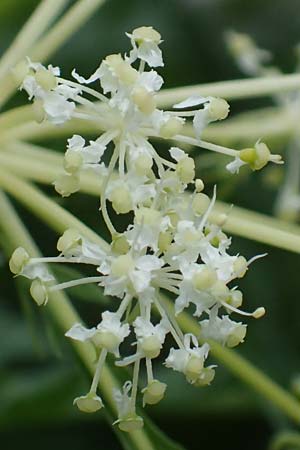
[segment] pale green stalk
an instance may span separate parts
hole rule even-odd
[[[270,444],[269,449],[270,450],[299,450],[300,448],[300,433],[293,431],[283,431],[273,438]]]
[[[0,60],[0,81],[8,70],[14,66],[19,60],[26,56],[29,50],[32,46],[37,41],[47,28],[55,19],[69,0],[42,0],[23,27],[18,33],[16,37],[10,46],[2,56]]]
[[[157,103],[159,107],[169,107],[193,95],[222,97],[227,100],[274,95],[272,94],[299,90],[300,86],[300,74],[290,74],[288,75],[282,75],[275,77],[266,77],[246,79],[225,81],[203,84],[181,87],[162,90],[157,96]]]
[[[0,226],[14,247],[21,246],[25,248],[32,256],[39,257],[41,256],[38,249],[27,230],[13,208],[6,196],[0,191],[0,213],[1,221]],[[52,315],[54,320],[64,333],[72,327],[76,323],[82,323],[82,319],[80,318],[67,297],[62,291],[49,293],[49,302],[47,307]],[[105,399],[115,416],[117,413],[116,405],[113,398],[113,389],[120,387],[118,381],[107,366],[103,366],[99,385]],[[79,356],[92,376],[95,370],[95,350],[92,344],[88,342],[82,343],[77,341],[71,340],[74,347]],[[132,442],[137,450],[156,450],[144,430],[128,433],[128,440]]]
[[[215,213],[229,214],[227,220],[222,228],[226,231],[235,235],[290,251],[300,253],[300,230],[299,226],[288,223],[281,220],[235,206],[231,210],[231,206],[223,202],[217,201],[214,210]],[[57,160],[55,163],[50,160],[48,153],[44,156],[41,150],[27,144],[22,148],[23,144],[19,143],[16,154],[5,152],[0,152],[0,162],[3,167],[7,168],[17,175],[47,184],[51,183],[55,180],[62,169],[63,156],[53,155]],[[81,179],[81,191],[88,194],[99,196],[100,188],[97,177],[90,174],[82,174]],[[15,183],[24,183],[15,177],[13,177]],[[26,148],[30,149],[29,153],[26,152]],[[12,152],[14,143],[12,143]],[[6,176],[11,177],[7,173]],[[4,182],[0,180],[0,184]]]
[[[73,34],[84,24],[95,11],[99,7],[106,1],[104,0],[78,0],[61,18],[36,45],[27,52],[27,56],[30,56],[32,60],[41,62],[46,60]],[[4,104],[17,88],[11,75],[8,74],[1,85],[0,98],[0,106]]]
[[[75,228],[103,248],[107,248],[107,243],[99,236],[83,224],[76,218],[29,184],[19,179],[0,170],[0,185],[30,210],[59,233],[63,232],[67,227]],[[215,343],[211,343],[212,351],[215,357],[237,376],[259,393],[277,406],[288,416],[300,424],[300,405],[298,401],[245,359],[234,352],[223,347]],[[181,314],[178,319],[184,332],[194,332],[198,333],[198,325],[195,319],[186,314]]]

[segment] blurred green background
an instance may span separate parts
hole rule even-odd
[[[82,75],[89,75],[107,54],[127,51],[129,42],[124,33],[142,25],[151,25],[162,33],[165,67],[159,71],[164,77],[166,87],[170,87],[244,77],[226,50],[223,35],[229,29],[249,33],[261,47],[271,50],[275,62],[285,73],[293,70],[295,59],[293,48],[300,40],[300,26],[299,1],[295,0],[143,0],[108,0],[84,27],[77,32],[51,59],[51,64],[61,66],[64,76],[68,77],[75,66]],[[23,446],[32,450],[57,448],[117,450],[121,448],[113,432],[104,419],[104,412],[91,416],[80,413],[72,406],[73,398],[88,389],[89,379],[65,340],[57,331],[51,322],[46,309],[37,309],[28,297],[26,283],[15,283],[8,269],[4,254],[0,252],[1,276],[0,307],[0,448],[16,449]],[[169,384],[167,397],[160,405],[148,408],[147,412],[166,433],[190,450],[206,448],[229,450],[266,449],[273,434],[293,426],[284,416],[235,378],[224,367],[218,366],[216,379],[211,386],[202,390],[188,386],[181,375],[162,369],[156,376]],[[267,251],[268,257],[254,264],[240,285],[245,294],[245,303],[249,310],[263,304],[267,310],[267,316],[260,321],[249,320],[247,341],[237,350],[289,390],[294,378],[300,377],[299,276],[298,255],[234,237],[232,250],[248,257]],[[277,187],[268,183],[268,169],[259,173],[227,177],[223,169],[225,161],[205,156],[198,158],[199,175],[208,183],[209,190],[214,182],[218,182],[218,197],[228,202],[268,214],[272,214]],[[0,0],[0,50],[4,50],[38,3],[32,0]],[[63,201],[57,197],[53,189],[42,189],[101,233],[97,215],[97,200],[80,194]],[[45,254],[54,254],[57,236],[22,208],[15,205]],[[98,316],[97,293],[93,290],[83,292],[77,289],[72,291],[72,298],[85,319],[90,323]],[[272,104],[270,99],[262,98],[231,103],[231,114]],[[64,149],[64,140],[45,143],[58,151]],[[22,92],[11,101],[9,105],[22,104],[27,98]],[[284,145],[280,143],[279,150],[284,151]]]

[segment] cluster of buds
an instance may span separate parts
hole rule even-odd
[[[69,139],[64,161],[64,170],[55,183],[56,190],[65,197],[79,190],[81,171],[94,171],[101,181],[101,212],[111,236],[111,243],[102,247],[88,240],[77,229],[67,229],[57,242],[58,256],[43,258],[33,258],[22,248],[15,249],[10,261],[11,272],[32,279],[31,294],[38,305],[45,305],[51,292],[89,283],[96,283],[105,295],[119,298],[118,307],[102,313],[100,322],[90,329],[77,322],[66,334],[68,338],[80,341],[89,341],[96,347],[98,358],[90,392],[73,400],[79,409],[86,412],[94,412],[105,406],[96,391],[108,353],[115,355],[117,367],[133,365],[133,379],[125,382],[122,391],[114,391],[119,416],[116,422],[121,430],[130,431],[143,427],[143,421],[136,411],[140,367],[144,362],[148,382],[141,390],[144,405],[158,403],[164,396],[167,385],[154,377],[154,361],[162,361],[166,367],[182,373],[188,382],[196,386],[210,385],[215,375],[215,365],[205,365],[210,351],[209,341],[214,340],[225,346],[234,347],[243,342],[246,334],[246,325],[231,318],[236,314],[258,318],[264,315],[264,308],[260,307],[251,313],[242,310],[243,294],[232,282],[244,277],[251,262],[262,255],[249,259],[228,253],[231,241],[221,229],[226,217],[214,213],[216,188],[211,198],[204,194],[204,182],[195,176],[195,164],[193,159],[179,147],[171,147],[167,156],[159,154],[151,142],[151,138],[171,139],[180,143],[189,138],[183,134],[185,121],[192,117],[196,137],[191,139],[197,145],[206,146],[200,138],[203,128],[211,122],[226,118],[230,107],[224,99],[195,96],[175,105],[173,111],[162,111],[156,107],[156,94],[164,81],[151,67],[163,66],[160,34],[150,27],[141,27],[128,34],[132,45],[129,55],[116,54],[107,56],[88,80],[73,71],[75,81],[67,81],[59,77],[59,69],[40,65],[27,61],[27,65],[15,69],[16,78],[23,76],[21,86],[43,109],[43,116],[57,125],[73,117],[97,121],[104,130],[99,138],[87,144],[81,136],[75,135]],[[257,143],[253,149],[236,150],[215,146],[234,158],[228,168],[233,172],[246,163],[254,170],[260,169],[269,161],[277,162],[279,158],[271,154],[265,144]],[[94,265],[97,275],[57,284],[47,269],[46,263],[70,263]],[[199,334],[182,333],[177,316],[191,305],[194,309],[194,316],[199,320]],[[118,215],[131,212],[132,221],[125,230],[119,230],[109,214],[108,203]],[[174,297],[172,309],[166,308],[162,295],[165,291]],[[124,355],[124,342],[133,343],[134,353]],[[103,94],[85,86],[100,81]],[[173,339],[173,348],[165,349],[166,335]],[[97,103],[83,97],[84,93],[95,96]]]

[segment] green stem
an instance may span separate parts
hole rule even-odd
[[[102,247],[107,245],[101,237],[96,234],[69,213],[49,199],[35,188],[11,175],[0,170],[0,183],[4,189],[8,191],[30,210],[58,232],[62,232],[67,227],[75,227],[84,234]],[[211,344],[212,354],[239,378],[282,410],[288,416],[300,424],[300,405],[298,401],[249,362],[238,354],[213,342]],[[198,334],[199,330],[196,320],[183,313],[178,318],[181,328],[186,332],[190,332]]]
[[[25,247],[30,254],[37,257],[41,256],[37,247],[7,198],[1,191],[0,194],[0,213],[1,221],[0,226],[14,247],[19,246]],[[74,324],[82,321],[75,310],[72,306],[67,296],[62,292],[54,292],[49,294],[49,302],[47,307],[52,315],[54,320],[64,333],[71,328]],[[103,366],[99,385],[105,399],[115,416],[117,411],[113,396],[113,389],[119,387],[119,383],[107,366]],[[73,345],[80,358],[92,376],[95,370],[95,350],[92,344],[87,342],[83,343],[71,340]],[[155,448],[144,431],[140,430],[128,434],[128,438],[137,450],[155,450]]]
[[[277,435],[272,441],[269,448],[271,450],[293,450],[300,449],[300,433],[295,432],[291,431],[284,431]]]
[[[290,251],[300,253],[300,227],[259,213],[247,210],[236,206],[231,210],[229,205],[223,202],[217,201],[214,210],[215,213],[228,213],[228,218],[223,227],[225,231],[242,237]],[[31,158],[26,153],[26,147],[23,147],[23,157],[20,151],[15,155],[4,152],[0,153],[0,162],[3,167],[7,168],[16,174],[39,182],[48,184],[53,182],[61,169],[62,164],[54,164],[43,157],[41,151],[32,146],[27,145]],[[93,195],[98,196],[101,188],[97,182],[97,178],[86,174],[82,174],[81,179],[81,188],[82,192]],[[1,172],[0,179],[0,184],[8,186],[4,189],[13,189],[14,183],[23,187],[23,181],[6,173]],[[22,188],[19,188],[19,196],[22,195]],[[60,155],[53,155],[58,161]],[[29,185],[25,185],[27,190]],[[16,191],[14,195],[18,195]]]
[[[19,32],[11,45],[2,56],[0,62],[0,80],[7,71],[12,67],[22,58],[26,56],[28,51],[32,46],[40,37],[46,29],[55,19],[59,14],[63,8],[68,2],[68,0],[56,0],[54,3],[53,0],[43,0],[34,11],[23,27]]]
[[[168,107],[193,95],[208,96],[223,97],[228,100],[264,96],[280,92],[297,91],[300,86],[300,74],[290,74],[279,76],[266,78],[266,77],[225,81],[174,88],[162,90],[157,96],[157,103],[159,107]]]

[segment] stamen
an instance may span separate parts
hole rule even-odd
[[[231,305],[222,301],[220,302],[225,308],[244,316],[251,316],[257,319],[260,318],[265,315],[265,308],[263,307],[259,307],[254,311],[252,313],[243,311],[236,308]]]
[[[68,288],[73,287],[80,285],[94,283],[99,283],[101,282],[103,278],[101,277],[85,277],[87,278],[82,278],[77,280],[73,280],[55,285],[48,288],[48,290],[52,292],[55,291],[63,290]]]
[[[137,391],[138,385],[138,380],[140,364],[140,358],[136,360],[134,364],[133,374],[132,385],[131,396],[130,405],[130,409],[134,414],[135,412],[136,406],[135,408],[136,402]]]
[[[182,135],[177,135],[172,138],[172,140],[173,140],[193,145],[202,148],[226,155],[236,157],[239,155],[239,151],[211,143],[186,136]]]
[[[107,354],[107,351],[104,347],[101,351],[96,368],[92,382],[92,384],[90,390],[91,393],[96,393],[100,378],[103,367],[104,366]]]
[[[152,362],[150,358],[146,358],[146,364],[147,376],[148,384],[152,382],[153,381],[153,377]]]
[[[57,77],[57,79],[61,84],[65,84],[70,86],[73,87],[79,88],[81,91],[85,92],[106,103],[110,100],[102,94],[98,92],[93,89],[89,88],[88,87],[72,81],[59,77]]]

